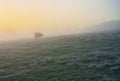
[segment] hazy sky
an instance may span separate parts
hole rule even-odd
[[[81,33],[81,32],[89,30],[91,25],[99,23],[106,21],[120,19],[120,0],[0,0],[0,35],[2,39],[11,39],[17,37],[24,37],[26,36],[31,37],[34,32],[42,32],[46,35],[58,35],[76,33]]]

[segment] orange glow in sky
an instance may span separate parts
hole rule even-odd
[[[85,30],[89,30],[89,26],[105,21],[109,17],[108,13],[110,12],[108,11],[106,11],[104,7],[105,7],[104,1],[102,0],[80,0],[1,0],[0,3],[0,36],[2,36],[4,37],[11,33],[13,35],[21,34],[21,35],[25,34],[28,35],[37,31],[38,32],[42,32],[49,36],[50,35],[58,35],[62,34],[73,33],[77,32],[77,33],[81,32]]]

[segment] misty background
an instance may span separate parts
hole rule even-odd
[[[34,34],[34,32],[41,32],[46,36],[54,36],[70,34],[76,34],[89,32],[106,31],[116,30],[120,29],[120,15],[119,17],[120,11],[120,4],[119,6],[120,1],[118,0],[43,0],[18,0],[0,0],[0,35],[1,39],[0,40],[9,40],[25,38],[33,38]]]

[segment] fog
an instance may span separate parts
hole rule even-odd
[[[43,33],[45,37],[52,36],[56,36],[70,34],[77,34],[91,32],[95,32],[99,30],[113,29],[114,28],[108,28],[97,26],[98,25],[102,23],[107,22],[114,20],[120,20],[119,13],[120,15],[119,3],[118,5],[119,1],[117,0],[90,0],[92,1],[86,0],[43,0],[11,0],[2,0],[4,1],[0,1],[0,40],[13,40],[27,38],[34,38],[34,34],[35,32],[39,32]]]

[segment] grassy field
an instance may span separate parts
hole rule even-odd
[[[112,33],[92,34],[83,34],[79,35],[63,36],[47,38],[39,39],[33,40],[35,39],[20,41],[16,41],[9,43],[0,44],[0,81],[120,81],[120,34],[119,32],[117,33]]]

